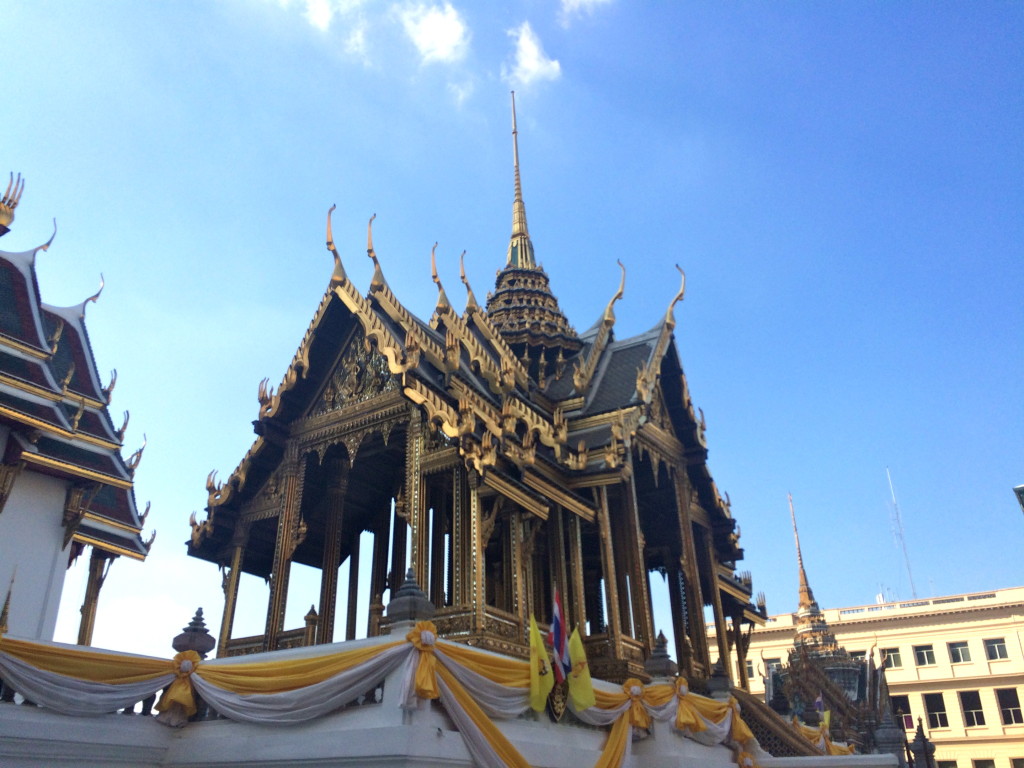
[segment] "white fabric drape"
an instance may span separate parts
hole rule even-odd
[[[468,690],[472,692],[474,700],[489,717],[500,719],[512,719],[517,717],[529,708],[529,689],[525,689],[502,685],[494,682],[470,669],[466,668],[443,652],[443,644],[439,642],[435,649],[435,654],[442,665]]]
[[[80,716],[93,716],[111,713],[123,708],[132,706],[169,685],[175,678],[175,674],[171,673],[137,683],[121,684],[116,685],[82,680],[39,669],[7,654],[0,653],[0,675],[9,685],[35,704],[66,714]]]
[[[279,693],[241,695],[218,687],[206,681],[199,675],[192,675],[192,683],[198,693],[219,713],[231,719],[254,723],[279,725],[301,722],[319,717],[339,708],[377,685],[389,674],[399,667],[406,658],[413,655],[411,645],[403,644],[384,651],[371,661],[354,667],[314,685]]]

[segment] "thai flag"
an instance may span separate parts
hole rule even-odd
[[[554,662],[553,666],[556,679],[559,683],[563,682],[572,670],[572,665],[569,652],[567,632],[559,593],[556,587],[554,594],[554,602],[553,615],[549,635],[549,640],[554,652]]]

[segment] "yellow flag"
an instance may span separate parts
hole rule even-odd
[[[544,710],[547,698],[554,685],[554,681],[548,654],[543,644],[542,638],[533,616],[530,616],[530,705],[534,710],[539,712]]]
[[[596,702],[592,684],[590,671],[582,641],[576,627],[569,640],[569,650],[572,670],[568,677],[569,683],[569,695],[575,710],[582,710],[594,706]]]

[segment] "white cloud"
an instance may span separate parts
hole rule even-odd
[[[475,87],[473,81],[466,81],[462,83],[448,82],[447,87],[449,92],[455,100],[457,106],[461,106],[472,94]]]
[[[364,0],[276,0],[282,8],[288,9],[294,7],[298,7],[306,21],[315,28],[323,32],[328,31],[334,18],[348,15],[357,9],[363,4]]]
[[[344,48],[346,52],[355,56],[365,59],[367,51],[366,36],[366,29],[367,25],[365,21],[361,19],[353,24],[344,42]]]
[[[398,13],[405,31],[416,47],[424,63],[435,61],[450,62],[460,60],[465,56],[469,42],[469,30],[457,10],[450,3],[446,2],[442,6],[419,3],[407,6]]]
[[[503,66],[503,78],[514,86],[525,86],[539,80],[557,80],[561,74],[561,68],[558,61],[547,57],[538,38],[527,21],[518,27],[509,31],[508,34],[515,39],[514,61],[511,67]]]
[[[612,0],[561,0],[561,5],[560,20],[563,26],[568,26],[572,17],[584,14],[585,13],[590,14],[599,6],[610,4]]]

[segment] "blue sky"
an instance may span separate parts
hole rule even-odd
[[[841,606],[912,596],[906,568],[892,534],[886,465],[893,471],[917,595],[979,591],[1024,583],[1024,519],[1010,489],[1024,481],[1024,316],[1019,287],[1024,277],[1024,7],[1017,3],[660,3],[583,0],[492,4],[323,0],[76,4],[8,2],[0,28],[7,69],[1,106],[0,170],[21,171],[29,181],[5,250],[23,250],[46,240],[57,217],[58,239],[38,261],[44,301],[70,305],[93,293],[103,272],[107,288],[87,317],[100,370],[120,372],[112,412],[131,409],[127,451],[149,439],[135,488],[159,535],[148,564],[116,561],[102,594],[94,643],[160,654],[200,604],[215,631],[223,603],[214,567],[183,557],[189,514],[204,507],[206,473],[229,474],[251,443],[259,379],[279,381],[328,282],[332,261],[323,246],[325,211],[336,202],[335,239],[357,286],[369,285],[364,223],[375,212],[375,246],[392,289],[412,311],[429,317],[437,294],[429,275],[429,248],[437,240],[440,276],[459,307],[458,255],[465,248],[470,282],[482,297],[502,265],[511,225],[512,181],[508,90],[517,89],[523,186],[533,243],[567,316],[581,332],[595,321],[618,286],[617,258],[627,267],[626,296],[617,308],[619,338],[653,327],[677,289],[676,262],[688,273],[676,334],[692,395],[707,417],[711,470],[739,520],[749,568],[772,613],[796,607],[796,568],[785,494],[793,492],[809,576],[822,605]],[[245,584],[236,634],[261,632],[266,603],[261,583]],[[57,639],[75,637],[85,563],[70,570]],[[288,624],[297,626],[317,590],[290,599]]]

